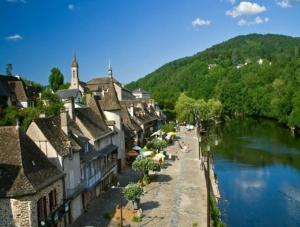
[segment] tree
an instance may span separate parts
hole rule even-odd
[[[49,77],[49,84],[50,88],[54,91],[57,91],[58,90],[60,86],[64,84],[64,77],[60,70],[57,68],[55,67],[51,69],[51,73]]]
[[[155,150],[156,149],[160,150],[167,147],[168,145],[168,143],[164,140],[157,138],[153,140],[152,142],[152,146]]]
[[[139,158],[135,160],[132,165],[132,169],[135,171],[139,171],[143,173],[143,182],[144,184],[148,184],[150,182],[149,171],[159,171],[160,169],[160,164],[156,162],[151,158]]]
[[[133,183],[129,183],[124,189],[123,187],[123,192],[125,197],[127,201],[131,201],[132,202],[136,201],[140,199],[140,197],[144,195],[144,191],[141,185],[139,184]]]
[[[57,95],[48,90],[49,91],[44,91],[42,94],[41,99],[43,99],[38,102],[38,107],[40,111],[44,113],[48,116],[54,116],[59,114],[61,109],[63,106],[63,104],[60,99]]]
[[[175,132],[175,127],[176,127],[175,123],[167,123],[169,124],[165,124],[160,127],[161,130],[166,133],[171,132]]]
[[[189,122],[189,123],[193,122],[193,112],[195,108],[195,100],[189,97],[184,93],[181,93],[177,101],[175,106],[175,110],[177,115],[177,120],[180,122]]]

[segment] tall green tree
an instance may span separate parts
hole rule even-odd
[[[64,77],[60,70],[56,67],[55,67],[51,69],[51,73],[49,77],[49,86],[53,91],[57,91],[58,90],[60,86],[64,84]]]
[[[177,101],[175,106],[175,110],[177,115],[177,120],[180,122],[189,122],[189,123],[193,122],[194,119],[193,116],[195,108],[195,100],[189,97],[184,93],[181,93]]]

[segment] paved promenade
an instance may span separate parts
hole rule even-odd
[[[190,132],[183,131],[178,133],[180,143],[183,143],[191,150],[187,153],[183,153],[177,140],[174,145],[167,147],[168,152],[178,156],[178,159],[167,161],[165,163],[165,167],[161,170],[150,184],[144,188],[145,194],[141,199],[141,206],[144,216],[142,222],[131,224],[131,226],[142,227],[192,227],[192,226],[203,227],[207,227],[207,202],[206,185],[204,171],[200,169],[200,162],[198,159],[198,145],[196,135],[194,131]],[[111,190],[95,200],[88,212],[83,215],[74,226],[118,226],[112,221],[105,220],[102,215],[107,212],[111,212],[118,203],[119,194],[118,190]],[[121,185],[125,186],[127,182],[136,180],[138,176],[130,171],[127,171],[125,174],[120,176]]]
[[[184,154],[179,147],[177,142],[167,150],[174,154],[178,154],[179,160],[171,161],[167,163],[167,168],[162,170],[159,174],[157,181],[152,183],[146,187],[146,193],[141,201],[145,216],[142,223],[136,226],[159,226],[178,227],[200,226],[207,227],[207,200],[206,185],[204,171],[200,169],[200,162],[198,159],[198,145],[196,136],[194,132],[180,132],[179,135],[181,143],[183,142],[190,148],[190,152]]]

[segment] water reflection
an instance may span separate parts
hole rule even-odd
[[[255,166],[262,166],[276,164],[288,165],[300,170],[300,143],[298,139],[293,138],[290,134],[288,129],[278,126],[275,122],[263,120],[246,119],[242,120],[234,120],[223,126],[221,137],[222,137],[222,141],[215,151],[223,158],[238,162]]]
[[[210,134],[218,137],[221,142],[218,146],[212,146],[212,151],[214,155],[215,164],[215,168],[221,192],[222,198],[219,205],[222,211],[222,216],[228,226],[300,226],[300,143],[299,139],[293,138],[287,129],[271,121],[248,119],[231,121],[222,126],[222,130],[211,129]],[[206,143],[212,142],[206,137]]]

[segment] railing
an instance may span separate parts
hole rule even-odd
[[[66,195],[67,199],[69,199],[77,196],[84,188],[84,182],[79,183],[77,186],[76,186],[73,188],[66,188]]]
[[[111,170],[117,166],[116,160],[107,166],[96,174],[88,179],[85,179],[83,185],[84,183],[84,188],[87,189],[91,188],[95,185],[100,182],[102,178],[106,176]]]
[[[117,164],[117,162],[115,161],[111,163],[107,166],[105,166],[107,167],[103,169],[102,172],[103,173],[102,176],[105,176],[110,170],[111,172],[111,168],[112,170]]]

